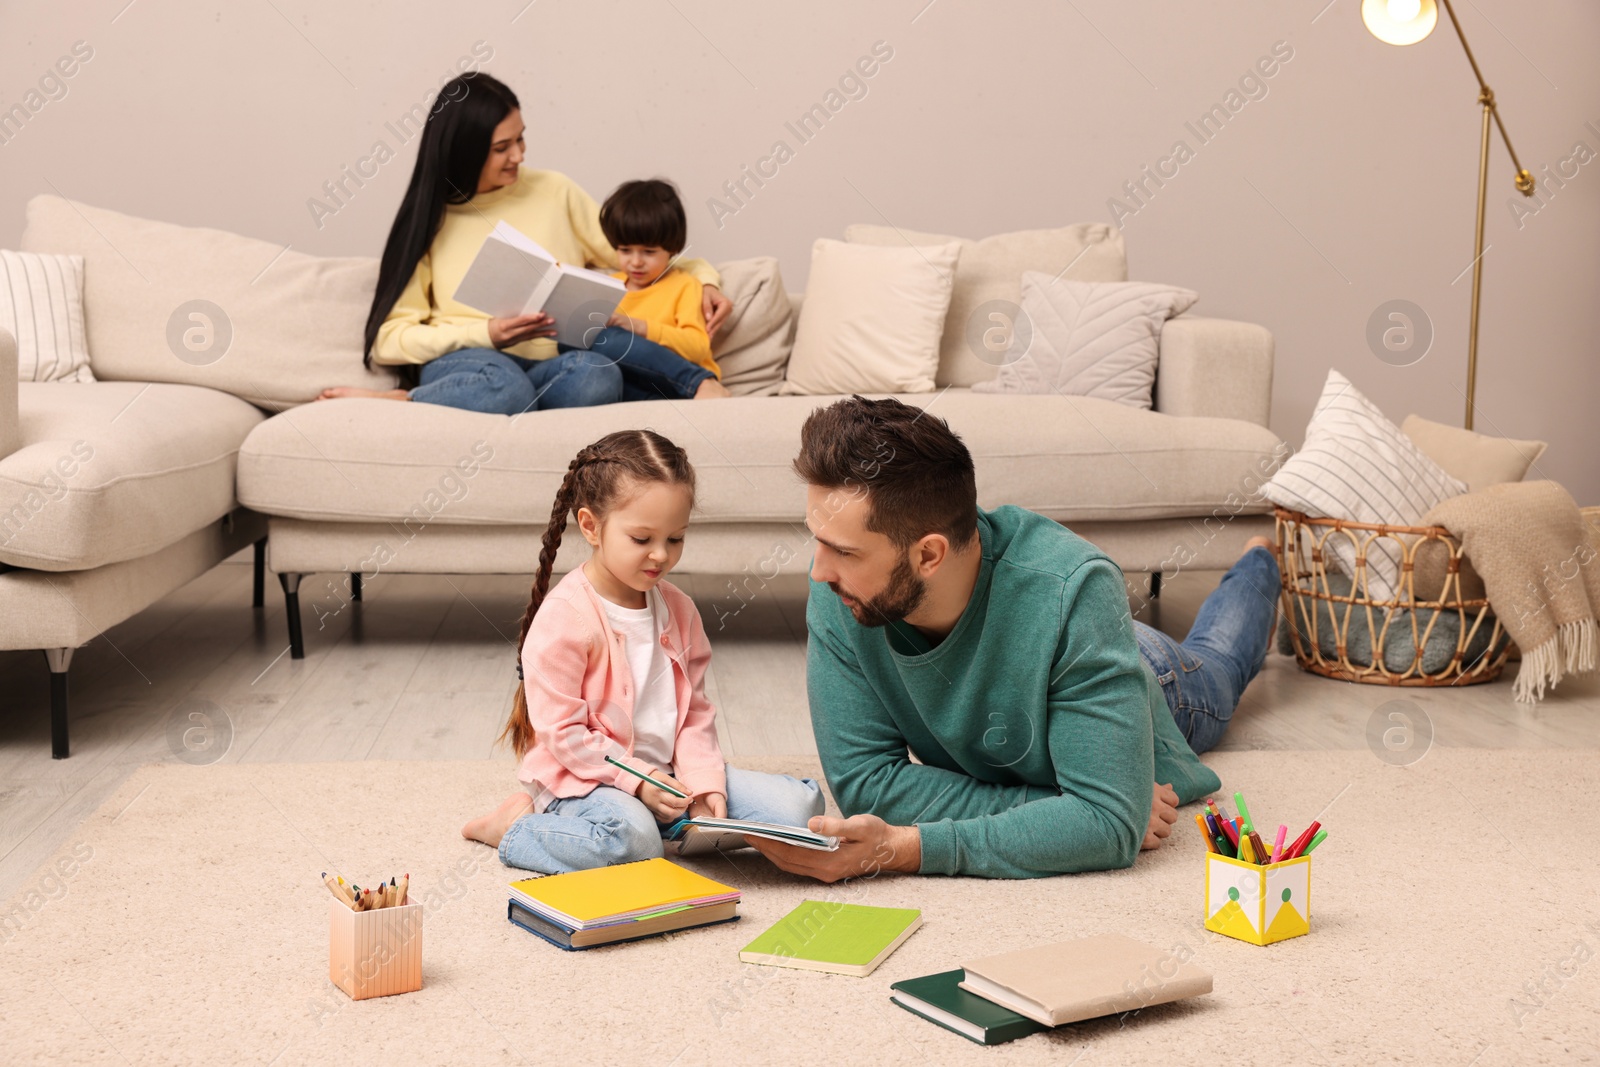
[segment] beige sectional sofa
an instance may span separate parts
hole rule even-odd
[[[50,503],[0,550],[0,603],[0,648],[45,648],[61,681],[56,754],[66,754],[65,672],[71,650],[266,533],[266,562],[287,593],[292,655],[304,655],[303,624],[361,597],[361,578],[381,573],[524,573],[533,571],[542,527],[566,465],[581,446],[612,430],[648,425],[687,447],[699,475],[699,501],[680,571],[727,576],[727,597],[706,607],[709,629],[778,573],[802,573],[809,561],[802,488],[788,469],[805,416],[834,397],[775,396],[792,339],[796,306],[769,259],[721,265],[736,315],[717,343],[733,399],[713,402],[649,402],[501,417],[383,400],[309,401],[327,384],[388,384],[387,374],[361,370],[358,340],[376,274],[375,260],[317,258],[237,235],[140,220],[50,196],[30,201],[24,250],[82,255],[93,384],[23,384],[19,393],[21,447],[8,450],[0,432],[0,512],[45,483],[50,464],[84,440],[95,455]],[[1152,411],[1088,397],[976,394],[964,385],[995,371],[945,345],[936,392],[901,397],[945,417],[974,452],[981,504],[1016,503],[1058,519],[1101,546],[1129,573],[1225,567],[1272,521],[1255,490],[1287,452],[1268,427],[1273,355],[1271,336],[1258,325],[1185,316],[1164,327]],[[1104,226],[1058,231],[1095,248],[1066,277],[1093,281],[1126,278],[1120,235]],[[175,340],[195,306],[212,329],[198,352]],[[559,566],[580,558],[569,543]]]

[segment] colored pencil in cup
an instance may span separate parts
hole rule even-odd
[[[340,900],[348,906],[354,908],[354,899],[338,878],[323,871],[322,880],[336,898]]]
[[[1217,853],[1218,851],[1208,830],[1202,814],[1196,813],[1194,817],[1197,825],[1207,849],[1211,853]]]

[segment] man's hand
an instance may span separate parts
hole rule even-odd
[[[1151,850],[1159,847],[1171,833],[1172,829],[1178,818],[1177,807],[1179,798],[1170,784],[1158,784],[1154,788],[1150,820],[1147,831],[1141,846],[1141,850]]]
[[[708,285],[703,287],[703,314],[706,320],[708,338],[714,338],[718,330],[731,313],[733,306],[732,301],[722,293],[718,287]]]
[[[829,883],[884,871],[917,872],[921,867],[920,833],[916,827],[891,826],[878,816],[862,814],[845,819],[825,816],[812,817],[807,825],[814,833],[839,837],[838,851],[827,852],[751,837],[748,842],[781,869]]]

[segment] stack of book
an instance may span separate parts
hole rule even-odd
[[[1212,974],[1187,959],[1192,952],[1165,951],[1121,935],[1109,934],[1008,952],[971,961],[964,968],[895,983],[891,987],[891,999],[913,1013],[980,1044],[998,1044],[1050,1028],[1101,1016],[1128,1012],[1212,992]]]
[[[632,863],[511,882],[508,920],[563,949],[574,950],[643,938],[678,930],[736,921],[740,891],[659,858]]]

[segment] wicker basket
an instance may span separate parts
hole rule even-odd
[[[1320,518],[1276,508],[1277,549],[1282,578],[1284,611],[1293,622],[1287,629],[1298,665],[1310,672],[1346,681],[1397,686],[1442,686],[1475,684],[1494,680],[1502,672],[1511,644],[1485,597],[1463,596],[1462,567],[1466,560],[1459,544],[1445,528],[1370,524]],[[1401,558],[1400,590],[1394,600],[1378,600],[1369,596],[1366,562],[1374,543],[1389,542]],[[1443,582],[1436,601],[1417,598],[1415,565],[1421,546],[1437,541],[1448,554],[1443,567]],[[1441,619],[1453,615],[1458,625],[1454,653],[1444,667],[1429,674],[1424,665],[1424,652]],[[1355,565],[1348,595],[1339,595],[1330,586],[1329,571],[1337,572],[1332,550],[1336,538],[1345,538],[1354,549]],[[1384,653],[1393,625],[1409,629],[1413,653],[1409,664],[1402,670],[1390,670]],[[1349,659],[1349,638],[1353,619],[1372,636],[1371,664],[1364,666]],[[1324,655],[1320,629],[1333,624],[1336,656]],[[1485,653],[1468,660],[1468,648],[1486,632]],[[1427,615],[1426,625],[1418,625],[1419,608]]]

